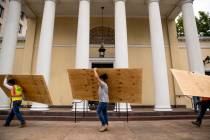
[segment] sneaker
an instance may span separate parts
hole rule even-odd
[[[102,126],[99,130],[99,132],[103,132],[107,130],[108,129],[104,126]]]
[[[106,131],[108,130],[108,125],[105,125]]]
[[[201,125],[201,122],[197,121],[192,121],[192,124],[198,127],[202,126]]]
[[[21,128],[26,127],[26,123],[24,123],[20,125],[19,128]]]

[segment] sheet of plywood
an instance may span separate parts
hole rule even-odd
[[[187,71],[181,70],[171,69],[171,71],[177,82],[183,94],[189,96],[195,96],[206,97],[210,97],[210,76],[198,74],[199,73],[194,73]]]
[[[44,79],[43,76],[39,75],[12,75],[8,78],[12,78],[16,80],[17,84],[23,87],[24,93],[23,92],[24,98],[24,100],[28,101],[32,101],[47,104],[52,104],[51,98],[50,97],[49,92]],[[5,75],[0,75],[0,86],[7,95],[9,98],[11,95],[9,90],[3,86],[3,83]]]
[[[103,69],[99,69],[97,70],[99,74],[100,75],[104,73],[108,74],[108,79],[107,81],[109,89],[109,98],[110,102],[118,102],[137,103],[141,103],[142,87],[142,69],[109,69],[105,68]],[[96,79],[94,75],[93,69],[69,69],[68,71],[72,93],[74,99],[99,101],[98,100],[98,84]]]

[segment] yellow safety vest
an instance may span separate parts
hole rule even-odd
[[[11,94],[12,98],[11,96],[12,102],[14,101],[18,101],[22,100],[22,95],[23,89],[18,85],[14,85],[12,91],[11,89]]]

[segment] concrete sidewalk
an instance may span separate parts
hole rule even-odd
[[[12,122],[11,127],[4,127],[0,126],[0,140],[210,140],[210,120],[205,120],[201,128],[197,128],[191,125],[191,121],[187,120],[181,120],[179,121],[151,121],[125,122],[110,122],[109,131],[101,133],[102,132],[98,132],[99,122],[79,122],[76,124],[72,122],[59,122],[47,121],[27,121],[27,127],[23,128],[18,128],[19,123],[16,121]],[[4,121],[0,121],[1,125]]]

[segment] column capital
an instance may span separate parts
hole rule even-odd
[[[8,0],[11,1],[15,1],[22,2],[22,0]]]
[[[43,4],[46,4],[47,2],[51,2],[55,4],[56,6],[58,4],[60,0],[43,0]]]
[[[81,1],[86,1],[90,2],[90,0],[78,0]]]
[[[44,0],[45,2],[48,1],[57,2],[57,0]]]
[[[113,0],[114,2],[121,1],[126,2],[126,0]]]
[[[160,0],[147,0],[147,2],[148,4],[154,2],[158,2],[159,4]]]
[[[181,2],[180,0],[180,5],[182,5],[186,3],[192,3],[193,5],[194,0],[182,0]]]

